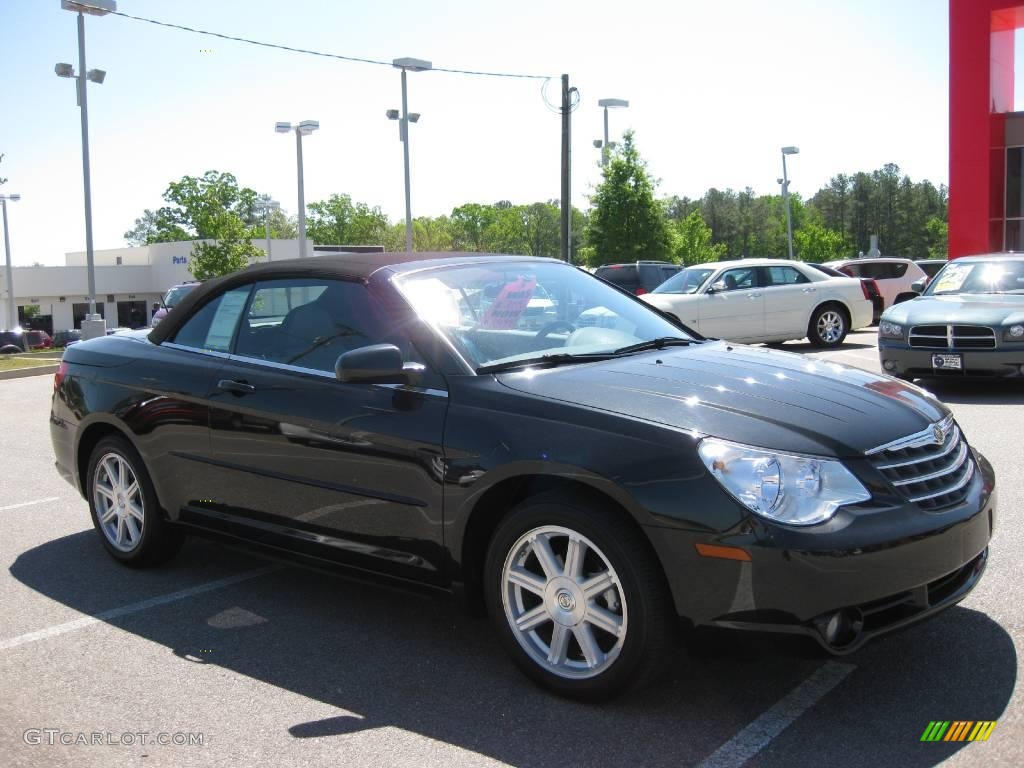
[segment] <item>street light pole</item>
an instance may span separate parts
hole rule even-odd
[[[782,190],[785,209],[786,213],[787,229],[788,259],[794,260],[791,208],[788,187],[789,184],[786,159],[787,155],[794,155],[799,153],[799,149],[794,146],[782,147],[783,178],[782,183]]]
[[[271,239],[269,223],[269,216],[272,211],[280,208],[280,204],[272,199],[269,195],[263,195],[260,199],[260,205],[264,214],[265,232],[267,261],[272,261],[271,248]]]
[[[299,258],[307,256],[304,192],[304,173],[302,147],[302,137],[311,134],[320,127],[317,120],[305,120],[293,126],[290,122],[276,122],[275,131],[279,133],[287,133],[295,130],[296,139],[298,194],[298,224]]]
[[[401,93],[400,139],[403,145],[404,176],[405,192],[405,226],[406,252],[413,253],[413,235],[411,203],[410,156],[409,143],[409,122],[416,122],[419,118],[419,114],[411,115],[408,110],[407,87],[407,71],[419,72],[432,70],[432,62],[408,57],[393,59],[393,66],[401,70]],[[392,120],[392,111],[388,111],[388,117]]]
[[[628,100],[613,98],[600,99],[597,104],[603,108],[604,139],[601,147],[602,153],[601,166],[606,167],[609,161],[609,151],[613,145],[610,141],[609,132],[609,108],[626,108],[630,105]],[[595,144],[599,143],[595,140]]]
[[[13,287],[13,276],[9,236],[9,229],[7,211],[7,200],[16,201],[20,199],[20,195],[16,194],[0,195],[0,207],[2,207],[2,215],[4,234],[4,241],[6,261],[6,281],[8,296],[8,304],[9,330],[15,330],[18,326],[17,309]]]
[[[87,81],[103,84],[106,73],[101,70],[86,70],[84,14],[100,16],[116,11],[116,0],[62,0],[60,8],[77,13],[78,61],[79,65],[77,76],[70,64],[56,64],[55,71],[59,77],[75,77],[80,110],[85,221],[87,278],[89,309],[86,321],[97,324],[102,319],[96,313],[96,291],[91,202],[91,181],[89,147],[87,91]],[[83,337],[87,339],[104,333],[105,329],[98,328],[94,325],[84,325]]]

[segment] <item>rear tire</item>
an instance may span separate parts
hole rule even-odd
[[[821,348],[834,348],[842,344],[849,330],[849,319],[845,310],[834,304],[826,304],[816,308],[811,317],[808,328],[808,339],[813,346]]]
[[[593,702],[605,700],[641,683],[662,668],[674,647],[674,611],[659,563],[640,532],[606,503],[582,494],[553,492],[527,499],[512,510],[492,536],[484,568],[484,592],[488,611],[503,644],[521,670],[539,685],[559,695]]]
[[[134,567],[148,567],[163,563],[179,551],[184,539],[183,533],[164,520],[154,487],[140,455],[124,437],[110,436],[99,441],[90,455],[87,478],[87,496],[94,525],[104,546],[112,557],[122,564]]]

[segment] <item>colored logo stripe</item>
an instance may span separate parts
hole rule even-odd
[[[997,721],[930,721],[920,739],[923,742],[951,741],[949,742],[976,741],[987,741],[996,726]]]

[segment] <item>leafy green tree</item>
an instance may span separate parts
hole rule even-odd
[[[925,227],[927,235],[927,257],[933,259],[944,259],[948,258],[948,223],[939,217],[932,217],[926,223]]]
[[[211,170],[199,177],[183,176],[179,181],[170,183],[163,196],[167,204],[156,211],[145,210],[133,229],[125,233],[125,240],[134,245],[194,239],[220,239],[224,233],[223,227],[230,220],[233,228],[235,221],[243,227],[254,227],[257,222],[257,194],[253,189],[239,186],[235,175]]]
[[[249,241],[246,228],[239,218],[228,211],[221,212],[220,221],[211,221],[210,225],[220,232],[222,236],[211,242],[207,241],[194,243],[188,266],[190,273],[198,280],[207,280],[234,272],[244,268],[254,261],[262,257],[263,252]]]
[[[487,230],[494,222],[497,216],[498,209],[493,206],[483,205],[475,203],[468,203],[453,209],[450,219],[453,249],[457,251],[478,252],[486,252],[488,243]]]
[[[390,224],[386,215],[376,206],[372,207],[362,202],[354,202],[349,194],[333,194],[326,200],[308,204],[307,235],[316,244],[384,244]]]
[[[672,233],[673,246],[672,253],[675,261],[688,265],[718,261],[722,259],[726,251],[726,246],[720,243],[716,244],[712,242],[712,230],[705,222],[699,210],[693,210],[688,216],[674,225]]]
[[[413,246],[415,251],[426,252],[437,252],[450,251],[452,247],[452,239],[450,222],[447,216],[440,216],[435,218],[427,217],[420,217],[413,220]],[[402,224],[402,237],[404,240],[404,224]]]
[[[602,179],[591,198],[592,207],[587,234],[587,242],[593,249],[591,258],[594,265],[643,259],[666,259],[670,250],[670,238],[663,205],[654,198],[656,183],[650,174],[636,147],[633,131],[626,131],[621,144],[602,171]]]
[[[808,222],[793,233],[795,257],[803,261],[814,262],[818,263],[840,258],[845,254],[844,240],[842,234],[834,230],[828,229],[815,222]]]

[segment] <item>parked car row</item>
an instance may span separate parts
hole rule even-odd
[[[58,470],[88,502],[98,541],[121,564],[152,567],[175,554],[186,532],[254,542],[317,564],[461,593],[489,615],[498,639],[524,673],[555,694],[600,700],[664,673],[684,625],[803,634],[833,653],[849,653],[873,638],[932,616],[964,599],[984,575],[996,506],[995,475],[986,459],[969,445],[948,408],[921,388],[867,371],[704,337],[684,323],[743,338],[778,339],[806,335],[828,345],[871,318],[862,283],[791,262],[758,260],[688,267],[640,298],[559,261],[532,257],[416,253],[318,257],[259,264],[196,288],[155,328],[86,341],[69,348],[56,375],[49,424]],[[757,332],[730,322],[752,317]]]

